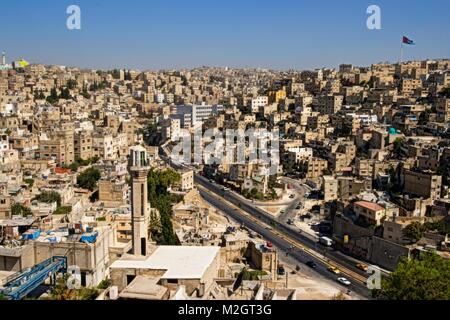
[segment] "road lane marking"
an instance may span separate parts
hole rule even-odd
[[[281,239],[298,248],[306,252],[317,259],[322,262],[325,266],[338,268],[342,273],[349,276],[360,283],[365,284],[367,279],[359,274],[354,272],[343,266],[331,259],[323,259],[319,253],[305,246],[298,241],[285,234],[282,235],[288,238],[282,238],[280,233],[271,228],[273,227],[255,218],[250,214],[243,210],[227,200],[221,197],[199,184],[198,186],[201,190],[217,200],[219,200],[230,208],[236,208],[239,213],[247,218],[251,217],[254,219],[249,219],[260,226],[264,228],[269,232]],[[268,225],[271,229],[267,229]]]

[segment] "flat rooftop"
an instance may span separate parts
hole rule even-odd
[[[150,256],[143,259],[141,258],[129,256],[114,262],[111,266],[112,269],[139,269],[162,270],[167,270],[160,279],[201,279],[208,268],[219,254],[220,247],[213,246],[209,247],[197,246],[159,246]]]
[[[126,287],[120,295],[121,298],[129,299],[152,300],[161,300],[167,293],[168,289],[156,283],[160,280],[156,278],[148,278],[141,276],[137,276],[132,282],[131,284]]]

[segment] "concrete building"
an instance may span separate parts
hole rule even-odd
[[[181,186],[181,190],[184,191],[188,191],[193,189],[194,187],[194,174],[193,170],[186,170],[182,172],[181,173],[181,182],[180,180]]]
[[[441,195],[442,181],[442,176],[435,175],[431,173],[424,173],[407,170],[404,173],[404,192],[427,199],[430,198],[435,199],[439,199]]]
[[[382,220],[386,219],[386,212],[385,208],[376,203],[365,201],[359,201],[354,204],[354,211],[357,216],[363,218],[366,222],[370,224],[374,224],[378,226],[382,224]]]
[[[210,291],[214,284],[214,280],[218,275],[220,264],[220,247],[211,246],[207,247],[185,246],[158,246],[148,257],[130,256],[125,256],[111,265],[111,278],[114,286],[118,287],[119,292],[124,292],[119,296],[124,299],[143,299],[144,297],[129,294],[136,285],[133,281],[137,278],[141,277],[139,281],[144,281],[146,285],[140,286],[144,289],[148,290],[153,287],[160,286],[156,292],[161,292],[155,300],[172,297],[182,285],[188,295],[194,298],[200,298],[206,295]],[[170,291],[170,294],[166,293],[166,289]]]
[[[437,121],[441,123],[448,123],[450,120],[450,99],[445,99],[443,98],[439,100],[437,107]]]
[[[175,114],[171,115],[171,118],[176,119],[180,119],[180,126],[187,129],[193,126],[206,120],[212,116],[217,116],[220,112],[224,111],[224,106],[220,105],[209,105],[205,104],[199,105],[193,104],[195,105],[183,105],[177,106]]]
[[[260,109],[261,108],[267,106],[269,103],[269,98],[266,96],[259,96],[256,98],[252,99],[251,104],[251,109],[252,113],[258,113]]]
[[[99,194],[99,201],[103,202],[106,207],[119,207],[125,204],[125,199],[126,201],[128,191],[128,187],[125,181],[114,179],[110,179],[104,178],[106,179],[102,179],[98,182]]]

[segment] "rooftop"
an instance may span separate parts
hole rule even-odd
[[[200,279],[219,253],[221,247],[175,246],[160,246],[148,257],[143,259],[139,259],[135,257],[127,257],[112,263],[111,268],[122,269],[142,269],[167,270],[161,278],[164,279]]]
[[[376,203],[365,201],[358,201],[360,202],[356,202],[355,205],[368,209],[374,211],[379,211],[384,210],[384,208]]]

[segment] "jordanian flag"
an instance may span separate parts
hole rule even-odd
[[[405,36],[403,36],[403,43],[406,44],[411,45],[415,45],[414,41]]]

